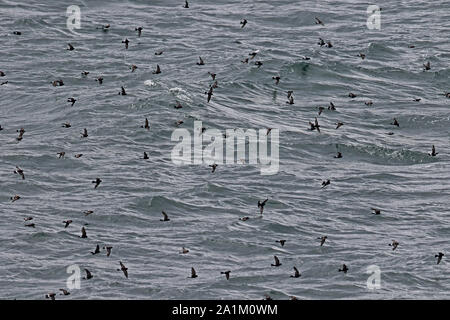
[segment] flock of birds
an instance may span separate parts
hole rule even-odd
[[[205,93],[208,104],[213,96],[213,90],[219,87],[216,78],[216,74],[212,72],[208,72],[214,82],[213,82]],[[309,130],[320,132],[321,126],[316,116],[314,122],[309,121]],[[128,280],[128,269],[121,260],[119,263],[119,270]],[[256,57],[259,51],[250,52],[248,57],[240,62],[247,64]],[[318,45],[330,48],[334,46],[330,40],[326,41],[319,37]],[[266,199],[257,203],[261,217],[265,207],[270,199]],[[22,180],[25,180],[25,171],[17,165],[13,173],[20,176]],[[287,93],[287,104],[294,105],[294,93],[290,89]],[[23,138],[26,131],[24,128],[20,128],[16,139],[19,143]],[[26,227],[34,228],[35,224],[30,222],[34,217],[24,217]],[[86,276],[82,279],[89,280],[95,277],[90,270],[84,269]],[[63,79],[58,79],[51,82],[52,86],[64,86]],[[271,266],[278,267],[282,265],[278,256],[273,256],[274,262]],[[289,277],[296,278],[301,277],[301,272],[293,265],[294,274]],[[91,182],[94,184],[94,190],[98,188],[102,182],[101,178],[97,178]],[[166,212],[162,211],[163,218],[159,220],[162,222],[169,222],[170,218]],[[104,246],[102,250],[106,250],[106,256],[109,257],[112,252],[112,246]],[[96,27],[107,33],[111,26],[109,24]],[[55,301],[56,292],[50,292],[44,297]],[[150,131],[149,120],[145,117],[145,123],[140,127]],[[439,265],[444,255],[442,252],[438,252],[435,256]],[[348,273],[349,267],[344,263],[338,272]],[[191,266],[191,271],[190,278],[198,278],[197,271]],[[84,225],[81,229],[80,238],[88,238]],[[393,240],[391,244],[392,250],[396,250],[399,245],[399,241]],[[230,279],[231,270],[219,272],[225,276],[226,280]],[[320,246],[323,246],[328,238],[327,236],[322,236],[318,238],[320,241]],[[332,183],[329,179],[322,182],[321,188],[325,188]],[[381,210],[377,208],[371,208],[373,215],[381,215]],[[280,82],[281,78],[278,74],[272,77],[277,86]],[[429,156],[438,156],[434,145],[433,144]],[[15,202],[21,199],[20,195],[15,195],[10,198],[11,202]],[[431,69],[430,61],[423,65],[423,70],[427,71]],[[67,101],[73,106],[78,100],[71,96]],[[136,27],[135,30],[140,38],[144,27]],[[87,138],[89,135],[86,127],[81,134],[81,138]],[[68,228],[73,221],[68,219],[64,221],[64,228]],[[91,254],[96,255],[101,253],[99,244]],[[162,71],[158,64],[152,74],[160,74]],[[315,24],[325,26],[325,24],[317,17],[315,17]],[[395,117],[390,125],[401,127],[398,121]],[[247,25],[248,21],[244,18],[240,23],[240,27],[243,28]],[[66,289],[59,289],[62,295],[70,295],[70,292]],[[199,56],[199,60],[196,64],[200,66],[205,65],[205,61]],[[130,42],[127,38],[122,42],[127,50],[129,46]],[[330,102],[327,110],[336,110],[334,103]],[[189,254],[189,249],[182,247],[180,254]],[[287,243],[285,239],[276,240],[282,247]],[[119,95],[127,95],[125,88],[122,85]],[[209,165],[212,169],[212,174],[217,170],[218,164]],[[69,42],[67,50],[72,51],[77,49]],[[178,109],[182,108],[181,102],[176,101],[174,108]],[[254,64],[259,68],[263,65],[263,61],[255,61]],[[139,68],[134,64],[130,66],[131,72],[134,72]],[[103,77],[100,76],[95,79],[100,85],[103,83]],[[336,122],[336,130],[343,126],[344,122]],[[362,59],[366,59],[366,54],[360,52],[357,56]],[[56,155],[60,158],[65,158],[65,152],[60,152]],[[341,152],[337,152],[334,158],[342,158],[343,156]],[[89,210],[84,212],[84,216],[92,215],[93,211]],[[62,127],[70,128],[71,124],[68,122],[62,124]],[[247,216],[238,219],[245,222],[251,218]],[[84,70],[81,77],[87,77],[90,73]],[[327,108],[320,106],[318,116]],[[351,92],[347,95],[351,98],[355,98],[357,95]],[[364,102],[368,106],[374,105],[371,100]],[[186,0],[183,8],[189,9],[189,4]],[[6,73],[0,70],[0,77],[5,77]],[[157,51],[154,55],[162,55],[164,51]],[[80,158],[84,154],[75,154],[74,158]],[[13,34],[17,35],[21,35],[21,31],[14,31]],[[450,99],[450,91],[443,94]],[[184,122],[180,120],[176,122],[177,127]],[[143,159],[149,159],[148,155],[145,151]],[[265,295],[265,300],[271,300],[271,296]],[[413,98],[412,100],[417,102],[421,100],[420,98]],[[9,81],[3,81],[0,85],[6,85]],[[305,56],[302,60],[310,60],[310,58]],[[271,128],[267,128],[267,134],[270,133]],[[0,132],[4,129],[0,124]],[[296,300],[296,297],[291,296],[291,299]],[[393,132],[389,132],[388,135],[393,135]],[[413,44],[408,48],[414,48]],[[206,129],[202,127],[202,132]]]

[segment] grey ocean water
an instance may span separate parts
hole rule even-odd
[[[380,1],[376,3],[353,1],[190,1],[190,9],[181,8],[185,1],[18,1],[0,0],[0,69],[7,75],[0,79],[9,83],[0,87],[0,169],[0,299],[44,299],[45,294],[65,287],[68,266],[76,264],[91,271],[95,277],[63,299],[262,299],[266,293],[275,299],[393,299],[450,299],[449,252],[450,220],[449,101],[442,93],[450,91],[450,1]],[[192,131],[194,118],[202,121],[206,128],[280,128],[280,170],[276,175],[262,176],[258,165],[220,165],[213,175],[208,165],[177,166],[171,162],[172,136],[176,120],[184,120],[182,127]],[[66,7],[79,4],[81,11],[81,28],[73,33],[66,28]],[[381,30],[369,30],[366,25],[368,4],[381,6]],[[369,290],[366,284],[370,264],[381,268],[381,289]],[[212,82],[207,72],[216,72],[219,86],[208,104],[204,92]],[[113,245],[111,256],[90,254],[96,245]],[[308,122],[318,115],[322,133],[308,131]],[[317,115],[319,106],[327,106],[331,100],[338,109]],[[250,65],[239,62],[255,50],[261,50]],[[129,280],[117,271],[120,259],[129,269]],[[263,217],[259,216],[257,201],[269,198]],[[294,90],[295,105],[286,105],[286,90]],[[25,227],[23,217],[33,216],[36,229]],[[319,37],[333,42],[332,49],[317,45]],[[13,173],[16,164],[25,171],[26,181]],[[80,228],[87,223],[88,239],[80,239]],[[21,143],[15,140],[19,128],[27,130]],[[91,181],[99,176],[104,182],[95,191]],[[171,222],[160,222],[162,209],[170,215]],[[282,267],[271,267],[274,254],[280,258]],[[111,30],[105,33],[95,28],[110,22]],[[53,88],[51,81],[62,78],[66,85]],[[323,191],[320,187],[323,179],[331,179],[331,185]],[[147,116],[150,122],[150,132],[140,128]],[[199,278],[189,279],[190,267],[196,268]],[[434,255],[439,252],[446,254],[438,266]],[[371,206],[382,209],[382,215],[371,215]],[[349,268],[347,275],[337,271],[344,262]],[[299,269],[301,277],[293,280],[293,265]],[[317,237],[325,235],[329,238],[322,248]],[[395,252],[389,245],[395,238],[400,244]],[[424,72],[421,64],[431,61],[431,70]],[[429,157],[432,144],[436,145],[437,157]],[[229,282],[219,272],[232,270]],[[23,198],[11,204],[10,197],[17,193]],[[334,159],[337,144],[344,158]],[[126,88],[128,96],[118,96],[121,85]],[[242,30],[238,22],[245,17],[249,22]],[[197,66],[198,56],[203,56],[206,66]],[[81,139],[82,129],[88,128],[89,138]],[[73,222],[66,230],[62,221],[72,218]],[[72,108],[67,101],[70,96],[78,100]],[[190,250],[189,254],[179,255],[182,245]],[[278,74],[282,77],[277,86],[271,77]],[[176,99],[182,103],[183,109],[173,109]],[[144,26],[140,39],[133,29]],[[74,44],[75,51],[65,51],[68,42]],[[66,159],[58,159],[56,153],[66,151]],[[159,63],[162,74],[151,74]],[[120,41],[130,39],[128,51]],[[317,15],[326,26],[314,24]],[[394,116],[401,127],[390,126]],[[274,240],[287,239],[283,248]],[[256,60],[264,62],[260,69],[252,63]],[[66,120],[72,124],[71,128],[60,127]],[[133,74],[129,68],[133,63],[139,67]],[[80,76],[83,70],[91,72],[85,79]],[[103,86],[93,79],[104,76]],[[357,56],[359,52],[367,53],[364,61]],[[151,159],[141,160],[144,150]],[[346,123],[336,131],[337,121]],[[85,218],[84,210],[95,211]],[[350,100],[349,91],[358,95]],[[364,105],[370,99],[374,106]],[[250,220],[238,221],[248,215]]]

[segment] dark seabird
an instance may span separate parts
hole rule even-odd
[[[0,124],[0,131],[2,131],[4,129]]]
[[[33,217],[26,217],[25,216],[24,221],[29,221],[33,220]]]
[[[214,165],[210,165],[208,166],[212,168],[212,171],[210,172],[214,173],[218,165],[216,164],[212,164]]]
[[[163,219],[160,219],[160,221],[170,221],[170,218],[169,220],[168,216],[165,211],[162,211]]]
[[[399,244],[400,243],[395,240],[392,240],[392,244],[390,244],[388,245],[393,247],[392,251],[393,250],[395,250],[398,246]]]
[[[56,293],[49,293],[45,295],[45,298],[48,299],[55,300]]]
[[[293,105],[294,103],[294,99],[292,94],[288,97],[288,101],[285,103],[288,104]]]
[[[14,170],[14,173],[20,175],[22,178],[22,180],[26,180],[25,179],[24,171],[20,168],[17,166],[16,165],[16,170]]]
[[[421,98],[413,98],[413,101],[418,102],[422,101],[421,100]]]
[[[393,124],[392,122],[391,125],[395,125],[395,126],[399,127],[399,123],[395,117],[393,120]]]
[[[87,235],[86,230],[83,226],[81,230],[82,233],[81,238],[87,238]]]
[[[181,109],[182,107],[181,103],[178,101],[176,101],[176,105],[173,107],[176,109]]]
[[[191,278],[197,278],[198,276],[196,273],[195,269],[192,267],[191,268]]]
[[[229,280],[230,276],[230,272],[231,272],[229,269],[228,271],[222,272],[221,273],[221,274],[225,274],[227,280]]]
[[[73,106],[77,100],[72,97],[71,98],[67,98],[69,99],[66,101],[71,103],[71,106]]]
[[[64,228],[66,228],[74,221],[70,220],[63,221],[64,225],[65,224]]]
[[[142,126],[140,127],[148,130],[150,129],[148,118],[145,118],[145,124]]]
[[[297,268],[295,266],[293,267],[294,271],[294,275],[289,276],[292,278],[299,278],[301,275]]]
[[[185,5],[184,3],[183,8],[189,8],[189,5],[187,0],[185,0]]]
[[[83,279],[87,280],[93,278],[93,277],[92,273],[87,269],[84,269],[86,273],[86,277]]]
[[[19,31],[14,31],[13,34],[16,35],[21,35],[23,34]]]
[[[103,77],[99,77],[96,79],[94,79],[100,83],[98,84],[102,84],[103,82]]]
[[[321,106],[317,108],[319,109],[318,115],[321,115],[323,111],[325,108]]]
[[[320,126],[318,122],[317,118],[315,118],[315,123],[313,123],[309,121],[310,128],[309,130],[313,131],[317,129],[320,134]]]
[[[110,27],[110,24],[105,24],[107,25],[102,25],[101,27],[97,27],[97,29],[103,29],[101,30],[105,32],[109,31]]]
[[[334,106],[333,102],[330,102],[329,107],[328,105],[328,110],[330,110],[335,111],[336,109],[335,104]]]
[[[287,240],[277,240],[274,242],[280,243],[282,247],[283,247],[286,241]]]
[[[350,92],[348,96],[351,98],[355,98],[356,96],[356,95]]]
[[[27,224],[24,226],[29,227],[35,228],[35,224],[33,223],[29,223],[31,224]]]
[[[290,300],[298,300],[298,298],[294,296],[290,296]]]
[[[160,66],[158,65],[157,64],[156,70],[151,73],[156,74],[160,74],[161,72]]]
[[[145,151],[144,153],[144,155],[143,159],[147,160],[148,159],[149,159],[148,155]]]
[[[162,55],[163,53],[163,51],[158,51],[153,54],[157,55]]]
[[[138,37],[140,37],[143,29],[143,27],[139,27],[135,28],[135,31],[138,31]]]
[[[128,268],[126,267],[125,266],[121,261],[119,261],[121,268],[116,270],[118,271],[122,271],[127,279],[128,277]]]
[[[95,212],[91,210],[88,210],[83,212],[85,216],[87,216]]]
[[[288,99],[292,96],[293,92],[294,91],[290,90],[288,91],[287,92],[287,97]]]
[[[82,77],[87,77],[85,76],[89,75],[90,72],[83,71],[82,74],[81,72]]]
[[[280,76],[274,76],[271,78],[275,80],[275,84],[278,85],[281,78]]]
[[[345,273],[347,273],[348,269],[349,270],[347,266],[344,264],[343,265],[342,269],[337,270],[340,272],[341,272],[341,271]]]
[[[58,154],[57,152],[58,158],[64,158],[65,156],[65,152],[59,152]]]
[[[248,63],[249,59],[250,58],[247,58],[241,61],[243,63]]]
[[[124,87],[122,85],[121,87],[121,92],[120,90],[119,95],[127,95],[127,94]]]
[[[204,93],[207,94],[207,102],[209,103],[213,94],[213,89],[211,86],[210,89],[206,92]]]
[[[277,267],[282,265],[279,260],[277,256],[274,256],[275,264],[271,264],[271,266]]]
[[[95,249],[94,252],[92,252],[90,253],[94,255],[100,253],[100,247],[97,243],[97,245]]]
[[[320,24],[324,26],[324,23],[317,17],[315,17],[315,24]]]
[[[200,56],[199,58],[199,62],[197,62],[197,65],[205,65],[204,61],[203,60]]]
[[[72,45],[73,44],[68,43],[68,47],[67,50],[72,51],[75,49]]]
[[[274,300],[267,294],[264,295],[265,298],[262,300]]]
[[[0,77],[3,77],[7,75],[2,71],[0,71]]]
[[[327,41],[326,46],[326,47],[330,48],[334,46],[332,44],[331,41]]]
[[[186,254],[189,253],[189,250],[184,247],[182,247],[182,250],[178,253],[182,254]]]
[[[303,55],[302,60],[309,60],[312,58],[305,56],[304,57]]]
[[[134,72],[138,67],[137,66],[133,64],[133,65],[130,66],[131,72]]]
[[[260,214],[263,214],[264,207],[266,204],[268,200],[268,198],[266,199],[265,200],[261,202],[262,201],[258,201],[258,205],[257,203],[259,210],[260,208]]]
[[[336,129],[338,129],[345,124],[342,122],[337,122],[336,125]]]
[[[10,198],[12,201],[10,202],[14,202],[22,198],[18,195],[16,195]]]
[[[438,258],[437,263],[438,264],[441,262],[442,258],[444,255],[442,252],[439,252],[436,256],[435,254],[435,258]]]
[[[214,81],[216,77],[216,73],[208,72],[208,73],[212,78],[213,82]]]
[[[184,121],[180,120],[179,120],[175,122],[175,124],[177,127],[184,123]]]
[[[54,87],[59,86],[63,86],[64,84],[62,80],[60,79],[58,80],[54,80],[52,83],[52,84]]]
[[[364,60],[366,56],[364,53],[359,53],[358,56],[361,57],[362,60]]]
[[[325,242],[327,238],[327,236],[324,236],[317,238],[321,240],[320,245],[320,246],[324,246],[323,245]]]
[[[249,53],[249,57],[250,56],[252,57],[249,59],[254,59],[257,54],[259,51],[260,50],[256,50],[256,51]]]
[[[325,45],[325,41],[321,38],[319,38],[319,42],[318,43],[321,47]]]
[[[321,186],[322,189],[329,185],[330,185],[331,181],[329,179],[327,180],[322,182],[322,188]]]
[[[271,132],[272,128],[267,128],[266,135],[267,135]]]
[[[66,295],[64,296],[70,295],[70,292],[65,289],[59,289],[59,291],[63,292],[59,295]]]
[[[238,219],[241,221],[246,221],[250,219],[249,217],[243,217]]]
[[[83,156],[83,154],[75,154],[74,156],[75,158],[79,158]]]
[[[97,179],[91,182],[95,184],[94,189],[95,189],[99,186],[102,181],[100,178],[95,178]]]
[[[439,154],[440,153],[436,153],[435,147],[436,146],[432,145],[432,149],[431,153],[428,154],[431,156],[435,156]]]
[[[336,158],[342,158],[343,157],[341,152],[337,152],[337,154],[333,157]]]
[[[381,214],[381,210],[376,208],[371,208],[372,212],[373,210],[372,214],[378,215]]]
[[[254,64],[259,68],[264,64],[260,61],[256,61]]]
[[[107,253],[106,256],[109,257],[111,253],[111,251],[113,247],[111,246],[106,246],[102,248],[105,249],[106,249]]]
[[[367,102],[366,100],[365,105],[370,106],[374,105],[372,104],[374,103],[370,100],[368,101]]]
[[[432,69],[431,68],[431,66],[429,61],[425,64],[423,64],[424,70],[424,71]]]
[[[82,137],[86,138],[87,136],[88,138],[88,133],[86,128],[85,128],[82,134]]]
[[[5,82],[1,82],[0,85],[5,85],[9,83],[9,81],[3,81]]]
[[[121,42],[125,44],[125,49],[128,49],[129,40],[127,39],[126,39]]]
[[[247,20],[246,19],[242,19],[244,20],[240,21],[241,28],[245,28],[243,27],[247,24]]]

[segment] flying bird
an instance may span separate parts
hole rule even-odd
[[[260,210],[260,214],[263,214],[264,207],[266,204],[268,200],[268,198],[266,199],[265,200],[261,202],[262,201],[258,201],[258,207]]]
[[[274,256],[275,264],[271,264],[271,266],[277,267],[282,265],[279,260],[277,256]]]
[[[102,181],[100,178],[95,178],[97,179],[91,182],[95,184],[94,189],[95,189],[99,186]]]
[[[22,178],[22,180],[26,180],[25,179],[24,171],[20,168],[17,166],[16,167],[16,171],[15,169],[14,173],[20,175]]]
[[[439,264],[441,262],[442,258],[444,255],[442,252],[439,252],[436,256],[435,254],[435,258],[439,258],[437,260],[437,264]]]
[[[229,280],[230,276],[230,272],[232,271],[227,270],[229,271],[221,272],[221,274],[225,274],[227,280]]]
[[[118,271],[122,271],[127,279],[128,277],[128,268],[120,261],[119,261],[121,268],[116,270]]]
[[[294,275],[289,276],[292,278],[299,278],[301,275],[297,268],[295,266],[293,267],[294,271]]]
[[[160,221],[170,221],[170,218],[169,220],[168,216],[165,211],[162,211],[163,219],[160,219]]]

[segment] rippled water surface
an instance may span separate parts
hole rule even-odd
[[[190,9],[183,9],[183,1],[31,1],[21,2],[0,0],[0,70],[5,73],[0,88],[0,185],[0,299],[44,299],[44,294],[66,287],[67,267],[74,264],[90,270],[95,278],[81,281],[81,288],[60,299],[262,299],[266,293],[275,299],[392,299],[450,299],[449,262],[449,164],[450,100],[442,93],[450,91],[450,1],[381,1],[381,30],[369,30],[366,25],[368,4],[355,1],[190,1]],[[276,175],[260,175],[260,165],[219,165],[213,174],[208,164],[179,166],[172,163],[171,152],[177,142],[170,141],[177,120],[185,121],[180,127],[193,131],[194,120],[200,120],[208,130],[280,128],[279,171]],[[71,4],[81,6],[81,29],[71,32],[66,25],[66,7]],[[366,285],[369,265],[378,265],[381,271],[381,289],[369,290]],[[218,86],[209,104],[204,94],[212,80],[207,71],[217,73]],[[97,244],[113,246],[111,256],[91,254]],[[316,116],[320,120],[321,132],[307,130]],[[319,47],[317,39],[332,40],[333,48]],[[120,260],[128,267],[129,280],[118,270]],[[294,90],[295,104],[286,104],[287,90]],[[256,202],[269,198],[261,217]],[[16,165],[25,170],[25,181],[13,172]],[[260,52],[247,64],[240,62],[256,50]],[[300,270],[301,278],[290,278],[294,265]],[[96,190],[90,182],[99,176],[103,181]],[[162,209],[169,215],[170,222],[160,222]],[[439,252],[446,254],[438,266],[434,256]],[[21,127],[26,131],[21,142],[15,140]],[[53,87],[51,81],[63,79],[65,86]],[[321,190],[321,180],[331,179],[331,185]],[[274,254],[283,265],[271,268]],[[337,271],[345,263],[350,268],[346,275]],[[191,266],[197,270],[198,278],[189,279]],[[87,229],[88,239],[80,239],[82,225]],[[381,215],[371,215],[371,207],[381,208]],[[219,272],[232,270],[229,282]],[[395,251],[388,245],[393,239],[400,243]],[[150,131],[142,129],[146,116],[150,123]],[[70,96],[78,99],[73,107],[66,101]],[[80,138],[83,129],[87,127],[90,137]],[[199,55],[206,61],[204,66],[196,65]],[[434,143],[438,156],[428,156]],[[431,62],[431,70],[423,71],[423,63]],[[329,236],[323,247],[317,237]],[[108,33],[96,28],[109,23]],[[282,79],[277,86],[272,78],[278,74]],[[242,29],[239,23],[244,17],[249,23]],[[324,26],[313,23],[316,16],[324,22]],[[343,159],[334,159],[337,150],[343,153]],[[12,203],[9,198],[17,194],[22,198]],[[178,254],[183,246],[191,251],[187,254]],[[152,74],[158,63],[163,73]],[[122,42],[126,37],[130,41],[128,51]],[[61,221],[74,220],[67,229]],[[63,160],[56,156],[61,151],[67,152]],[[127,96],[117,95],[123,85]],[[143,26],[141,38],[134,29]],[[64,122],[71,122],[72,128],[62,128]],[[336,111],[325,108],[333,101]],[[287,239],[283,248],[276,240]],[[336,121],[345,123],[336,131]],[[70,42],[76,50],[65,50]],[[174,109],[177,100],[184,108]],[[364,60],[357,56],[361,52],[367,54]],[[102,75],[103,85],[94,80]],[[396,117],[399,127],[390,124]],[[259,69],[253,61],[263,61]],[[318,116],[318,106],[326,109]],[[150,159],[142,160],[144,150]],[[83,70],[91,73],[83,79]],[[358,97],[348,98],[349,91]],[[85,210],[95,211],[86,217]],[[131,72],[132,63],[139,68]]]

